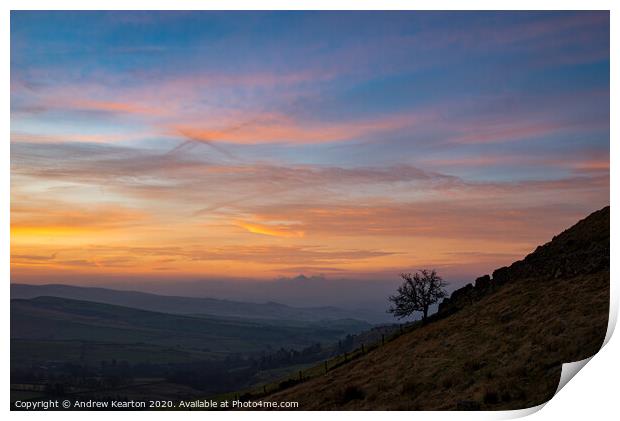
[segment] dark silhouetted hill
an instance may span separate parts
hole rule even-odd
[[[555,392],[560,378],[562,364],[590,357],[600,349],[606,333],[609,305],[609,231],[610,211],[608,207],[592,214],[518,262],[477,280],[476,284],[454,292],[431,323],[414,329],[364,355],[325,374],[269,396],[265,399],[277,401],[299,401],[299,409],[384,409],[401,410],[518,409],[534,406],[549,400]]]
[[[312,321],[347,319],[355,319],[371,323],[378,322],[374,313],[370,312],[341,309],[334,307],[311,307],[305,308],[293,307],[273,302],[263,303],[255,303],[195,297],[167,296],[135,291],[125,291],[103,288],[73,286],[54,284],[43,285],[11,284],[11,298],[27,299],[46,296],[88,301],[128,307],[151,311],[177,314],[194,315],[200,314],[210,316],[235,318],[301,321],[307,322]]]
[[[291,324],[270,322],[187,316],[148,311],[113,305],[54,297],[39,297],[31,299],[11,299],[11,340],[79,341],[117,343],[145,343],[163,346],[176,346],[227,353],[250,353],[267,349],[290,348],[300,348],[320,342],[332,343],[348,333],[361,331],[370,327],[368,323],[352,320],[339,320],[331,322],[311,322]]]

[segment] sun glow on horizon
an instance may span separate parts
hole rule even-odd
[[[609,204],[609,15],[603,12],[417,13],[404,12],[176,13],[155,13],[111,12],[56,13],[17,11],[11,13],[11,279],[45,279],[46,275],[105,276],[252,277],[266,279],[299,274],[346,278],[382,276],[417,267],[436,266],[449,273],[486,271],[513,261],[592,211]]]

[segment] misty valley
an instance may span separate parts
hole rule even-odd
[[[159,296],[121,291],[63,286],[37,286],[14,284],[12,288],[11,313],[11,378],[12,400],[51,397],[108,400],[188,399],[209,397],[271,382],[286,381],[288,375],[340,354],[352,351],[362,343],[376,341],[381,335],[396,329],[396,324],[373,329],[369,322],[350,318],[333,318],[347,315],[345,310],[331,308],[299,309],[282,305],[239,303],[211,299],[209,310],[219,314],[194,314],[197,306],[187,304],[200,299]],[[168,310],[193,314],[179,314],[150,311],[108,303],[117,302],[143,307],[155,299],[161,302],[180,300],[182,305]],[[263,317],[244,318],[233,315],[242,305],[255,307],[254,313]],[[92,301],[72,299],[76,296],[88,296]],[[291,319],[275,319],[283,314]],[[99,298],[107,303],[95,302]]]

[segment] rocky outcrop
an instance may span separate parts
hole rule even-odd
[[[492,292],[505,283],[521,279],[534,278],[541,280],[555,278],[571,278],[578,275],[588,274],[610,270],[610,208],[608,206],[595,212],[560,234],[556,236],[547,244],[538,247],[533,253],[507,267],[503,267],[494,271],[491,276],[485,275],[476,279],[473,285],[470,283],[455,291],[439,305],[438,314],[445,315],[450,314]]]
[[[491,279],[489,275],[485,275],[476,279],[474,284],[474,288],[481,290],[488,289],[491,285]]]

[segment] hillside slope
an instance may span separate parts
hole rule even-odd
[[[272,401],[299,401],[299,409],[437,410],[472,409],[516,409],[529,407],[545,402],[553,396],[559,381],[562,363],[584,359],[596,353],[602,344],[607,328],[609,301],[609,206],[583,220],[522,260],[500,271],[457,294],[468,298],[437,317],[433,322],[409,332],[365,355],[324,375],[268,396]]]

